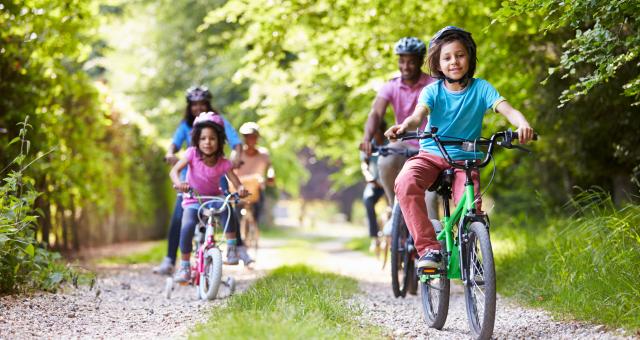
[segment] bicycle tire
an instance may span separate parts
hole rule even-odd
[[[408,236],[408,231],[403,218],[399,204],[395,203],[394,208],[392,222],[392,236],[390,260],[391,264],[392,289],[395,297],[405,297],[407,292],[408,284],[408,276],[406,275],[405,256],[407,249],[405,249],[405,240]]]
[[[203,300],[212,300],[216,298],[221,281],[222,273],[222,255],[220,249],[216,247],[207,250],[204,259],[204,271],[201,275],[198,288],[200,297]]]
[[[438,330],[442,329],[446,321],[448,314],[450,295],[450,280],[446,276],[420,283],[421,289],[421,294],[422,306],[424,318],[430,328],[438,329]],[[436,234],[442,230],[442,225],[439,220],[431,219]],[[443,264],[446,269],[448,260],[446,256],[443,256]],[[444,239],[440,243],[444,252],[446,249],[446,245]]]
[[[416,256],[417,252],[412,245],[411,251],[404,254],[405,258],[405,265],[404,269],[405,273],[405,277],[407,277],[407,292],[411,295],[417,295],[418,283],[418,278],[415,265],[416,263]],[[408,229],[407,232],[408,235]]]
[[[490,339],[493,332],[495,320],[496,298],[496,279],[494,262],[491,243],[488,230],[484,223],[478,222],[473,222],[469,227],[468,238],[463,255],[468,268],[464,268],[469,277],[464,285],[466,310],[469,324],[472,334],[475,339]],[[483,294],[476,294],[479,292]]]

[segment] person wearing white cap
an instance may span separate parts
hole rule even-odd
[[[239,132],[244,138],[243,152],[240,157],[241,164],[240,168],[234,170],[238,177],[245,180],[250,183],[255,179],[259,185],[260,192],[255,194],[257,200],[254,204],[253,208],[255,220],[259,221],[260,214],[264,203],[264,190],[266,186],[273,186],[275,183],[275,172],[273,168],[268,150],[264,147],[258,146],[258,142],[260,135],[260,129],[258,124],[254,122],[246,122],[240,127]]]

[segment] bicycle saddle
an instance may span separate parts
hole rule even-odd
[[[454,168],[448,168],[441,172],[435,182],[429,187],[428,191],[434,191],[441,195],[442,195],[446,192],[450,192],[454,173]]]

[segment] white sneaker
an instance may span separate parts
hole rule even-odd
[[[171,275],[174,270],[174,267],[173,262],[169,257],[165,257],[161,263],[161,264],[153,268],[153,272],[154,274],[165,275]]]
[[[228,265],[236,265],[240,262],[239,261],[237,250],[237,246],[235,245],[229,245],[228,243],[227,248],[227,255],[226,260],[223,262]]]
[[[250,256],[248,253],[247,247],[245,246],[238,246],[237,248],[237,252],[240,259],[241,260],[242,260],[245,266],[247,266],[252,263],[255,262]]]

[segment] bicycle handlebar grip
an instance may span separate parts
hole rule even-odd
[[[513,139],[517,139],[519,138],[518,133],[514,131],[513,133],[512,131],[512,137]],[[538,134],[534,132],[532,139],[532,140],[537,141],[538,139]]]

